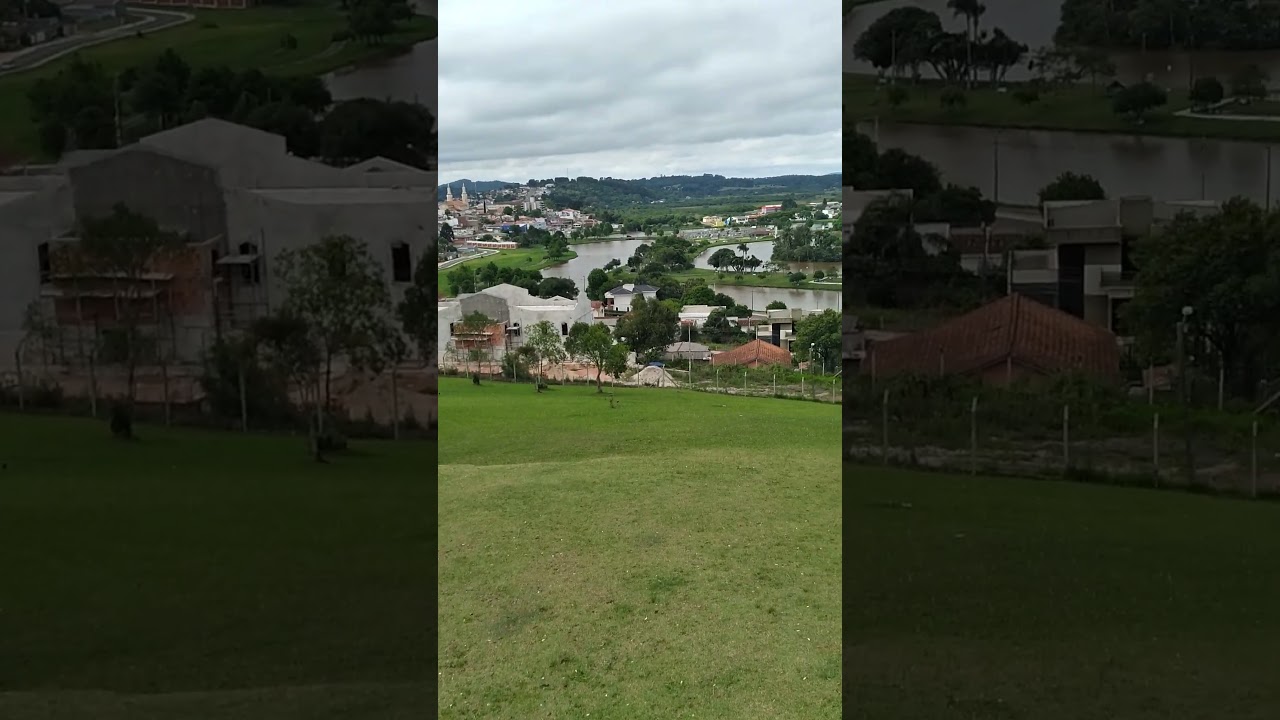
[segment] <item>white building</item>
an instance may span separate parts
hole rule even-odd
[[[647,301],[657,300],[658,288],[646,285],[628,283],[614,288],[606,292],[604,296],[604,304],[606,308],[622,312],[630,311],[634,298],[642,297]]]
[[[563,338],[568,335],[570,328],[577,322],[592,323],[592,311],[590,302],[583,293],[575,300],[562,297],[540,298],[523,288],[509,284],[499,284],[475,293],[464,294],[438,302],[438,357],[444,361],[457,323],[476,312],[482,313],[504,328],[505,336],[503,343],[490,348],[494,358],[500,358],[503,353],[522,345],[531,327],[542,321],[550,322]]]
[[[681,326],[683,326],[691,324],[695,329],[700,329],[705,323],[711,313],[717,310],[723,311],[727,308],[723,306],[693,305],[685,305],[678,315]]]

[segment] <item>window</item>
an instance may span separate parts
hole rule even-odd
[[[567,336],[569,333],[569,328],[567,323],[562,323],[561,328],[562,336]]]
[[[49,248],[49,243],[45,242],[38,245],[38,263],[40,283],[43,284],[50,282],[51,268]]]
[[[412,281],[412,273],[410,249],[407,243],[399,243],[392,246],[392,260],[393,282],[407,283]]]
[[[257,284],[260,282],[259,259],[255,256],[253,260],[242,265],[242,276],[245,283],[252,284]],[[258,251],[257,246],[252,243],[245,242],[240,244],[238,248],[238,254],[242,256],[256,255]]]

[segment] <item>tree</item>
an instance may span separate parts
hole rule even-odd
[[[544,385],[543,367],[544,363],[556,364],[561,363],[566,359],[567,355],[559,332],[551,322],[544,320],[537,323],[530,328],[525,345],[530,348],[537,360],[539,371],[539,381],[537,385],[537,392],[541,392]]]
[[[1098,180],[1087,174],[1078,174],[1069,171],[1059,174],[1055,180],[1038,191],[1039,200],[1041,204],[1052,201],[1091,200],[1102,200],[1106,198],[1105,192]]]
[[[481,311],[475,311],[464,316],[459,324],[459,328],[463,334],[474,340],[476,336],[485,335],[495,322]],[[473,360],[477,363],[474,377],[478,384],[479,378],[480,362],[488,351],[486,348],[477,346],[473,341],[470,347],[463,352],[464,361],[469,362]],[[469,365],[466,371],[470,371]]]
[[[575,300],[580,292],[572,280],[565,278],[552,277],[545,278],[539,283],[536,295],[543,298],[549,298],[557,296]]]
[[[248,377],[243,368],[255,359],[261,357],[272,374],[295,387],[304,406],[310,403],[313,409],[308,435],[312,455],[316,461],[323,461],[323,414],[320,375],[323,364],[320,349],[309,323],[286,306],[272,315],[256,319],[236,360],[241,366],[240,373],[242,378]]]
[[[442,244],[451,244],[454,239],[454,231],[452,225],[442,222],[439,229],[439,237]]]
[[[708,259],[708,264],[720,271],[736,264],[736,256],[734,252],[727,248],[719,248]]]
[[[257,107],[249,113],[243,122],[248,126],[284,136],[286,140],[286,146],[289,152],[299,157],[308,158],[319,155],[321,142],[319,127],[311,111],[297,104],[282,101],[269,103]]]
[[[612,287],[612,281],[608,273],[604,269],[596,268],[591,271],[588,276],[587,295],[589,299],[599,301],[603,300],[605,292]]]
[[[111,279],[110,291],[115,302],[117,327],[120,332],[121,344],[118,355],[127,370],[126,413],[131,424],[136,389],[134,384],[143,340],[140,333],[143,318],[149,316],[157,327],[161,321],[156,315],[159,303],[147,302],[147,291],[152,287],[145,277],[155,266],[173,257],[186,241],[185,236],[161,228],[155,220],[131,210],[123,204],[115,204],[111,213],[103,217],[85,219],[82,223],[78,248],[69,258],[77,271]]]
[[[454,294],[460,294],[473,293],[477,291],[477,279],[475,270],[469,265],[463,264],[449,271],[446,276],[450,287],[452,288]]]
[[[957,87],[947,87],[942,93],[940,97],[940,102],[943,107],[950,110],[956,110],[964,108],[967,104],[967,98],[964,91]]]
[[[949,183],[940,192],[920,199],[915,204],[915,219],[920,222],[946,222],[956,227],[978,227],[992,224],[995,220],[996,204],[992,201],[985,199],[979,189],[974,187],[963,187]]]
[[[633,301],[631,311],[618,320],[615,335],[626,343],[646,362],[656,359],[675,338],[679,322],[678,313],[662,301],[647,301],[641,296]]]
[[[604,361],[602,367],[605,373],[616,379],[622,377],[626,371],[628,366],[628,357],[630,350],[628,346],[622,343],[614,343]]]
[[[1076,67],[1085,74],[1089,76],[1091,86],[1096,87],[1098,78],[1104,78],[1115,77],[1117,70],[1116,64],[1106,49],[1092,47],[1073,49],[1071,57]]]
[[[1022,62],[1029,49],[1027,45],[1013,40],[1000,28],[995,28],[990,37],[979,42],[974,49],[974,59],[975,69],[982,68],[988,72],[990,81],[994,86],[1003,80],[1009,69]]]
[[[717,309],[712,311],[704,322],[699,332],[710,341],[717,342],[728,342],[735,332],[739,337],[744,335],[731,326],[725,311]]]
[[[765,310],[786,309],[787,307],[785,303],[779,300],[775,300],[768,303]]]
[[[838,311],[828,309],[823,312],[809,315],[796,323],[795,345],[806,350],[812,345],[814,354],[819,358],[818,362],[834,362],[841,357],[842,343],[842,317]],[[810,362],[814,362],[814,357],[809,357]]]
[[[1256,64],[1249,64],[1242,68],[1231,77],[1231,92],[1233,96],[1247,100],[1265,99],[1268,95],[1267,84],[1269,77],[1268,73]]]
[[[882,189],[910,189],[917,198],[937,193],[942,187],[939,170],[936,166],[920,157],[909,154],[898,148],[893,148],[881,154],[877,161],[877,188]]]
[[[395,20],[390,6],[387,0],[347,0],[348,8],[348,29],[352,36],[363,41],[367,44],[378,44],[388,35],[395,31]]]
[[[926,61],[930,47],[935,37],[942,32],[941,20],[935,13],[916,7],[901,7],[887,12],[871,24],[855,41],[853,51],[854,57],[868,62],[882,72],[889,71],[896,77],[901,69],[908,69],[913,79],[918,79],[920,74],[919,68]]]
[[[1267,357],[1274,358],[1280,334],[1280,230],[1275,213],[1267,213],[1251,202],[1238,197],[1227,202],[1219,213],[1202,218],[1182,213],[1157,234],[1139,241],[1133,257],[1138,270],[1134,298],[1126,309],[1125,319],[1150,355],[1167,357],[1174,345],[1175,326],[1183,320],[1182,307],[1194,308],[1190,321],[1188,347],[1195,347],[1194,338],[1206,339],[1223,363],[1225,379],[1236,394],[1252,398],[1267,366]]]
[[[321,362],[321,401],[326,412],[330,407],[334,360],[344,359],[359,367],[363,350],[379,336],[390,310],[390,297],[382,269],[369,253],[366,243],[349,236],[338,235],[323,238],[317,243],[300,248],[281,251],[276,259],[277,271],[285,291],[284,307],[293,315],[305,322],[311,334]],[[317,418],[319,433],[324,434],[322,415]]]
[[[320,154],[330,165],[350,165],[376,156],[380,156],[424,170],[432,171],[437,142],[436,120],[428,108],[417,104],[398,101],[386,102],[370,98],[360,98],[336,103],[320,122]]]
[[[1152,109],[1165,105],[1167,101],[1167,93],[1161,88],[1150,82],[1140,82],[1125,88],[1117,93],[1113,98],[1113,110],[1116,114],[1128,116],[1132,121],[1138,124],[1144,123],[1146,115]]]
[[[946,6],[952,10],[954,16],[964,16],[966,20],[966,26],[967,34],[966,38],[967,62],[969,73],[965,79],[971,83],[973,66],[972,58],[973,56],[972,47],[977,38],[978,23],[981,16],[985,13],[986,7],[978,0],[947,0]]]
[[[33,83],[27,93],[32,118],[42,129],[41,136],[47,146],[43,149],[57,155],[64,149],[95,149],[115,147],[114,107],[115,95],[112,80],[101,64],[87,62],[78,54],[74,54],[69,65],[50,78],[40,78]],[[60,133],[53,130],[54,125],[63,129]],[[62,148],[53,143],[62,139]]]
[[[402,301],[397,305],[396,310],[403,331],[416,345],[420,359],[429,363],[433,360],[438,340],[437,334],[438,304],[436,295],[437,267],[432,261],[433,252],[423,252],[415,267],[412,285],[406,288]]]
[[[1203,110],[1216,104],[1223,99],[1225,91],[1223,85],[1217,78],[1210,76],[1196,78],[1190,93],[1189,98],[1195,108]]]
[[[609,360],[615,343],[608,327],[602,324],[591,324],[577,321],[571,328],[564,345],[565,350],[568,355],[595,365],[597,372],[596,380],[598,392],[602,392],[602,373]]]

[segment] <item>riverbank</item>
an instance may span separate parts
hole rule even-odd
[[[499,268],[515,268],[533,271],[539,271],[555,265],[561,264],[577,257],[577,253],[571,250],[566,254],[554,260],[548,260],[546,251],[541,248],[520,248],[511,250],[498,250],[496,255],[487,255],[469,259],[453,266],[447,270],[438,272],[438,289],[446,296],[457,295],[448,281],[447,274],[463,265],[477,269],[492,262]],[[585,287],[579,289],[585,292]]]
[[[672,279],[682,282],[699,278],[709,285],[791,289],[840,292],[843,288],[842,284],[826,282],[815,282],[807,280],[798,284],[791,283],[784,272],[771,272],[762,277],[755,274],[747,274],[740,277],[730,272],[723,273],[707,269],[693,269],[669,274]]]
[[[289,6],[261,6],[240,10],[192,10],[193,21],[154,33],[136,35],[83,49],[78,54],[87,60],[100,63],[110,73],[117,73],[149,61],[169,47],[177,50],[194,69],[221,64],[237,71],[256,68],[269,75],[321,75],[354,65],[372,62],[407,52],[414,44],[437,37],[437,22],[435,17],[416,16],[401,23],[400,30],[388,36],[381,45],[371,46],[355,41],[334,42],[334,34],[345,29],[348,23],[336,4],[310,0]],[[31,70],[0,77],[0,153],[39,162],[51,160],[40,151],[37,128],[31,120],[27,92],[37,80],[54,76],[72,61],[69,55]],[[293,49],[284,49],[281,40],[289,34],[297,41]]]
[[[1191,107],[1186,92],[1169,92],[1168,104],[1151,112],[1141,126],[1113,113],[1102,82],[1095,87],[1087,85],[1065,88],[1042,94],[1035,103],[1022,103],[1015,97],[1013,84],[1009,84],[1009,92],[1001,92],[988,86],[967,91],[965,108],[945,109],[940,102],[945,84],[926,80],[917,85],[903,84],[909,95],[899,107],[892,107],[874,76],[854,73],[844,73],[843,105],[852,112],[854,120],[917,124],[1101,133],[1124,135],[1206,138],[1230,140],[1274,141],[1280,134],[1280,127],[1273,121],[1181,116],[1176,113]]]

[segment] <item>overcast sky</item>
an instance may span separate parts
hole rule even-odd
[[[519,182],[562,175],[629,178],[708,173],[749,177],[840,172],[842,16],[839,3],[829,0],[473,0],[439,3],[439,119],[441,179],[505,180]]]

